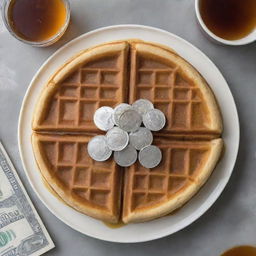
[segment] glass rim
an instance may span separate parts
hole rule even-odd
[[[8,11],[11,1],[14,1],[12,0],[5,0],[3,1],[2,10],[2,17],[5,25],[10,34],[18,40],[29,45],[33,46],[42,47],[50,45],[57,41],[64,33],[66,30],[69,24],[70,18],[70,14],[71,10],[70,9],[70,5],[69,0],[60,0],[64,3],[66,10],[66,18],[65,22],[58,32],[53,36],[48,39],[41,41],[33,41],[27,40],[18,35],[13,29],[11,25],[9,23],[8,15]]]

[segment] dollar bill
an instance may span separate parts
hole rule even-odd
[[[0,256],[25,256],[29,255],[34,256],[40,255],[53,248],[54,244],[51,239],[45,227],[35,209],[19,178],[15,169],[1,143],[0,141]]]

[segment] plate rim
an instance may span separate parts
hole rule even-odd
[[[30,185],[40,200],[46,207],[50,212],[60,220],[73,229],[82,233],[88,236],[102,240],[111,242],[126,243],[133,243],[150,241],[158,239],[175,233],[187,227],[198,219],[211,208],[216,201],[224,190],[226,186],[229,181],[234,169],[236,162],[239,148],[240,140],[240,129],[239,118],[236,104],[234,98],[226,80],[218,68],[209,57],[200,50],[195,46],[186,40],[177,35],[162,29],[149,26],[133,24],[122,24],[120,25],[115,25],[103,27],[90,31],[79,36],[73,39],[62,46],[46,59],[37,71],[33,76],[27,89],[23,99],[19,115],[18,126],[18,146],[23,169],[25,173]],[[108,30],[110,31],[114,29],[130,29],[128,28],[137,29],[145,29],[150,31],[154,33],[154,31],[162,33],[170,37],[173,37],[181,41],[194,51],[195,51],[199,54],[212,65],[219,74],[227,86],[229,93],[229,97],[232,101],[235,112],[235,121],[238,129],[236,134],[237,138],[236,147],[234,150],[234,157],[233,161],[230,165],[229,163],[230,173],[224,177],[226,177],[225,181],[215,194],[213,198],[207,198],[207,202],[210,199],[212,200],[203,207],[201,207],[195,216],[191,216],[185,220],[183,222],[180,226],[173,231],[166,231],[159,234],[153,235],[147,238],[143,238],[132,240],[114,239],[116,240],[99,237],[93,233],[87,234],[83,230],[77,226],[75,227],[61,216],[57,216],[54,210],[47,203],[40,194],[36,187],[33,183],[28,171],[25,163],[22,142],[22,122],[25,111],[25,109],[28,99],[28,97],[36,80],[38,76],[51,60],[55,58],[59,53],[67,48],[80,41],[83,37],[87,37],[91,35],[103,32]]]

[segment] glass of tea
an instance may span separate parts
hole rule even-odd
[[[217,42],[229,45],[242,45],[250,43],[256,40],[256,0],[195,0],[195,5],[196,15],[200,25],[205,33]]]
[[[33,46],[42,47],[50,45],[57,41],[63,35],[67,28],[69,23],[70,17],[70,5],[68,0],[3,0],[2,12],[2,16],[5,24],[10,33],[17,39],[25,43],[29,44]]]

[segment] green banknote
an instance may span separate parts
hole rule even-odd
[[[34,255],[32,256],[40,255],[53,248],[54,245],[47,231],[35,209],[22,184],[17,174],[15,169],[1,143],[0,141],[0,256],[21,256]]]

